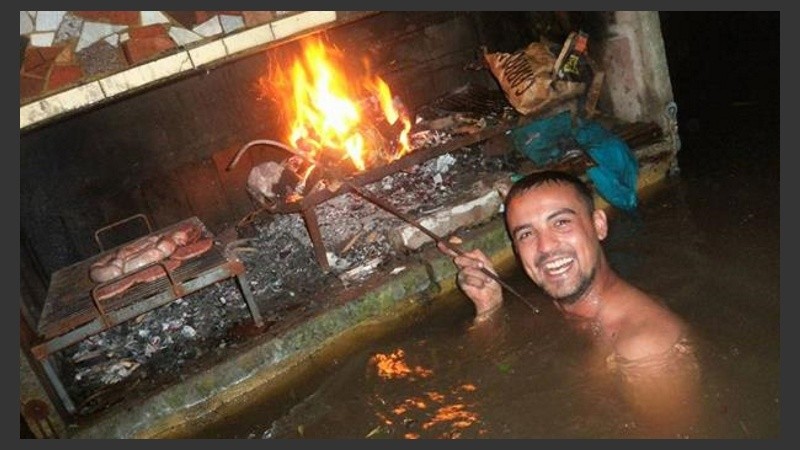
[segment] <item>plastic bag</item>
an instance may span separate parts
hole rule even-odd
[[[498,81],[511,105],[522,114],[530,114],[541,110],[548,106],[573,98],[583,93],[586,89],[586,83],[582,82],[572,81],[566,78],[560,80],[555,73],[555,68],[556,59],[545,44],[538,42],[530,43],[525,49],[510,53],[487,53],[484,48],[484,56],[492,73]]]
[[[575,130],[574,136],[579,145],[585,149],[597,166],[588,169],[586,173],[591,180],[599,194],[612,205],[621,209],[629,211],[636,209],[637,203],[638,162],[627,144],[620,138],[596,122],[586,121]]]

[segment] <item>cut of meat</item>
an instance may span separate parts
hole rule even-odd
[[[161,265],[154,265],[125,277],[102,287],[97,290],[96,295],[97,300],[104,300],[120,294],[124,292],[136,284],[141,283],[145,283],[154,281],[165,276],[164,265],[171,272],[178,268],[182,262],[176,260],[168,259]]]
[[[190,244],[180,247],[173,252],[170,258],[181,261],[187,260],[203,254],[211,248],[213,244],[213,240],[209,238],[206,238]]]

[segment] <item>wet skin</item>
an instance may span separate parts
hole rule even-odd
[[[605,214],[601,209],[591,213],[574,188],[551,183],[530,190],[510,202],[506,221],[516,252],[525,271],[532,280],[556,300],[563,304],[571,304],[590,294],[589,290],[597,273],[596,268],[600,265],[606,265],[599,242],[606,237],[607,225]]]

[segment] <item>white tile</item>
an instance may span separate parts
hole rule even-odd
[[[274,40],[274,36],[269,23],[246,30],[223,38],[223,41],[227,49],[229,55],[265,44]]]
[[[66,11],[39,11],[36,17],[35,24],[35,29],[40,32],[47,31],[56,31]]]
[[[149,64],[152,65],[153,74],[161,78],[183,72],[194,68],[187,51],[181,51],[183,52],[160,59]]]
[[[197,34],[193,32],[180,27],[172,26],[169,30],[169,34],[172,39],[180,46],[185,46],[185,45],[202,39],[202,37]]]
[[[195,67],[199,67],[205,64],[224,58],[227,54],[225,46],[221,41],[214,41],[189,50],[188,51],[189,54]]]
[[[336,20],[336,11],[308,11],[288,17],[272,22],[271,25],[275,39],[281,39],[322,24],[332,22]]]
[[[50,47],[52,44],[55,36],[55,32],[48,32],[40,33],[36,32],[29,35],[31,45],[37,47]]]
[[[85,22],[78,42],[75,49],[76,52],[93,44],[98,41],[107,37],[115,32],[115,27],[109,24],[94,22]]]
[[[128,41],[130,38],[129,33],[125,32],[124,33],[120,33],[120,43]]]
[[[33,32],[34,28],[33,21],[29,14],[25,11],[20,11],[20,35],[24,35]]]
[[[144,26],[160,23],[170,23],[169,19],[160,11],[141,11],[141,24]]]
[[[244,27],[244,21],[241,16],[227,15],[220,15],[219,17],[224,33],[227,34]]]
[[[205,37],[210,37],[215,36],[222,33],[222,28],[218,16],[215,16],[205,22],[194,27],[193,31],[198,34]]]
[[[104,40],[112,46],[117,47],[119,43],[119,35],[117,34],[113,34],[113,35],[106,37]]]
[[[120,72],[99,80],[101,86],[107,97],[113,97],[132,89],[145,85],[152,80],[147,79],[143,70],[142,67],[136,67]]]
[[[187,52],[182,50],[182,52],[136,67],[123,71],[100,80],[99,81],[107,97],[113,97],[127,91],[147,85],[156,81],[161,80],[193,68],[191,61]]]
[[[49,118],[65,113],[102,101],[105,97],[99,83],[96,81],[91,83],[73,88],[71,89],[35,102],[20,107],[20,130]]]

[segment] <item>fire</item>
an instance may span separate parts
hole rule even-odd
[[[360,77],[349,76],[336,61],[340,56],[335,50],[327,48],[318,38],[305,42],[302,55],[293,61],[289,71],[279,69],[271,76],[267,84],[278,89],[279,97],[285,100],[281,103],[289,108],[291,123],[288,139],[292,146],[305,152],[315,161],[323,159],[343,160],[349,159],[357,170],[362,171],[370,167],[397,159],[410,151],[409,134],[411,123],[407,116],[396,106],[389,86],[383,79],[368,73]],[[387,151],[384,136],[375,124],[370,110],[364,101],[358,100],[370,95],[377,98],[382,116],[378,120],[384,120],[389,126],[383,128],[400,131],[393,137],[392,151]]]
[[[402,116],[394,104],[393,98],[389,86],[380,78],[376,76],[372,85],[377,94],[382,110],[387,121],[391,125],[395,125],[399,119],[402,122],[403,128],[398,138],[401,147],[398,157],[410,151],[409,134],[411,127],[411,123],[407,116]]]

